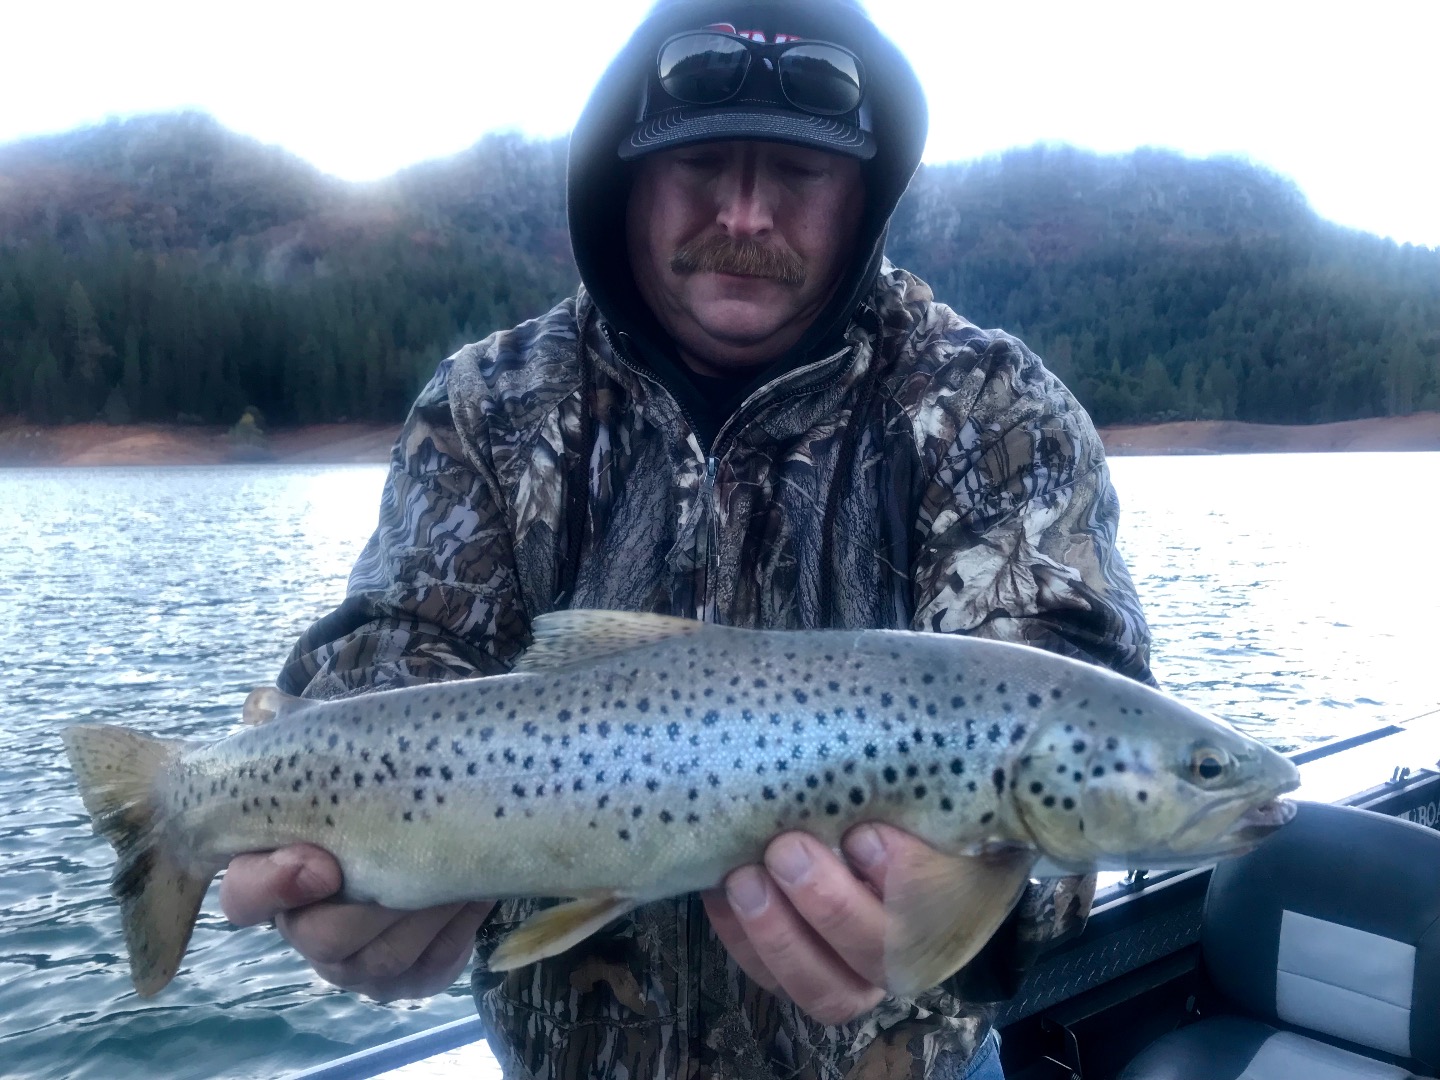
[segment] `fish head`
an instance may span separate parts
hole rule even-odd
[[[1018,815],[1049,862],[1069,872],[1192,866],[1249,851],[1295,815],[1295,803],[1279,797],[1299,786],[1299,771],[1286,757],[1227,724],[1136,683],[1106,681],[1106,685],[1039,726],[1018,761],[1010,790]]]

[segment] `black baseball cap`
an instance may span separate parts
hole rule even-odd
[[[634,160],[654,151],[714,140],[763,139],[829,151],[868,161],[876,154],[863,62],[849,45],[814,36],[814,20],[781,5],[738,10],[731,20],[714,22],[677,34],[662,44],[649,66],[634,127],[620,143],[617,153],[622,160]],[[672,52],[684,52],[688,61],[704,63],[706,47],[716,50],[709,59],[728,63],[732,78],[718,90],[707,70],[694,83],[711,83],[708,97],[724,97],[717,102],[686,100],[671,94],[674,85],[661,76]],[[853,108],[809,108],[804,91],[816,68],[854,94]],[[788,83],[791,68],[809,68]]]

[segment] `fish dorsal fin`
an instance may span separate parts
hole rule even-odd
[[[242,721],[249,725],[258,725],[270,722],[280,717],[313,706],[315,702],[289,695],[272,686],[263,686],[255,689],[247,697],[242,708]]]
[[[678,636],[693,634],[711,629],[707,624],[693,620],[658,614],[595,610],[563,610],[540,615],[533,621],[533,644],[518,658],[513,670],[519,673],[546,671],[583,663]]]
[[[968,856],[953,856],[931,851],[888,870],[884,884],[884,904],[890,917],[885,946],[885,972],[887,989],[898,996],[913,997],[936,986],[967,964],[995,933],[1019,899],[1035,861],[1035,853],[1019,848]]]

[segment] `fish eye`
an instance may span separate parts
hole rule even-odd
[[[1216,780],[1223,776],[1229,763],[1229,756],[1222,750],[1206,746],[1197,746],[1192,751],[1189,766],[1191,777],[1196,783],[1207,784]]]

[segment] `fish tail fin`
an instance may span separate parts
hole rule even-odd
[[[120,727],[104,725],[78,725],[67,728],[61,735],[95,832],[110,842],[118,855],[111,888],[120,903],[134,986],[141,997],[151,997],[167,984],[178,969],[193,930],[203,896],[216,872],[199,870],[167,848],[163,814],[156,792],[157,779],[178,758],[178,741],[160,739]]]

